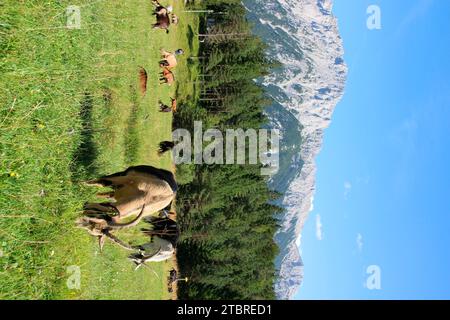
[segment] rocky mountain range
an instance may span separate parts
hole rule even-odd
[[[266,110],[271,122],[270,126],[281,131],[280,152],[280,171],[270,179],[270,185],[284,195],[278,203],[286,210],[280,218],[281,227],[275,237],[281,251],[276,262],[279,272],[275,287],[278,299],[292,299],[303,281],[303,263],[299,249],[302,229],[312,207],[314,198],[316,169],[315,159],[322,147],[324,131],[329,125],[335,108],[343,94],[347,75],[347,69],[343,57],[344,53],[342,40],[339,34],[336,18],[332,14],[332,0],[245,0],[244,4],[248,10],[248,18],[255,23],[254,32],[263,38],[269,45],[268,55],[282,63],[282,67],[275,70],[271,75],[258,80],[275,102]]]

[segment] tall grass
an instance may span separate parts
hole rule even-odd
[[[74,221],[81,213],[84,202],[95,199],[95,190],[84,187],[80,182],[98,175],[112,173],[134,164],[147,164],[170,169],[172,165],[169,154],[159,158],[156,151],[159,141],[171,139],[172,116],[158,113],[157,101],[175,94],[175,89],[158,85],[158,73],[159,47],[171,50],[182,47],[188,51],[188,27],[197,28],[196,16],[181,16],[181,24],[168,35],[161,31],[149,29],[152,21],[150,1],[79,1],[5,0],[0,5],[0,294],[0,299],[89,299],[165,299],[169,297],[166,288],[166,273],[171,263],[152,265],[153,270],[143,269],[134,272],[125,252],[111,245],[107,245],[103,254],[99,253],[95,242],[85,232],[74,227]],[[66,7],[74,4],[81,6],[82,20],[81,29],[66,29]],[[66,286],[69,266],[78,266],[81,271],[81,290],[72,290]],[[143,66],[149,74],[147,94],[142,98],[138,89],[138,66]],[[179,82],[189,83],[186,61],[181,62],[176,72]],[[188,84],[177,90],[181,99],[190,95],[193,90]],[[181,11],[181,2],[174,1],[175,10]],[[123,234],[131,241],[136,238]]]

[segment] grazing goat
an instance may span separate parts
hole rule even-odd
[[[172,72],[167,68],[163,68],[162,72],[160,74],[160,84],[164,84],[164,83],[170,86],[174,83],[175,79],[173,72]]]
[[[136,269],[143,265],[147,262],[159,262],[164,261],[169,259],[174,255],[175,249],[170,242],[159,237],[154,237],[153,241],[144,245],[140,246],[140,252],[129,255],[129,259],[136,264]]]
[[[165,208],[173,201],[178,187],[173,174],[169,171],[160,169],[150,166],[136,166],[131,167],[124,171],[111,175],[102,177],[96,180],[87,182],[88,185],[95,185],[113,188],[114,192],[103,193],[99,195],[116,201],[115,202],[99,203],[90,203],[85,205],[85,215],[92,215],[103,218],[109,214],[117,214],[111,219],[116,223],[122,219],[137,214],[144,207],[136,219],[137,223],[142,218]]]
[[[126,250],[135,252],[128,257],[137,265],[137,268],[151,261],[156,262],[166,260],[173,256],[180,235],[180,231],[178,225],[174,220],[170,219],[167,213],[163,211],[163,217],[157,217],[148,217],[143,220],[151,225],[152,229],[140,229],[144,234],[150,237],[150,242],[137,246],[133,246],[122,241],[111,233],[113,231],[136,226],[139,222],[145,211],[145,204],[139,214],[134,220],[127,223],[120,224],[113,221],[110,217],[106,215],[101,218],[83,217],[77,220],[78,226],[82,228],[87,229],[90,234],[98,238],[100,249],[102,252],[106,237],[114,243]]]
[[[181,55],[185,52],[181,49],[176,50],[174,53],[166,51],[162,49],[161,51],[162,59],[164,59],[160,61],[160,67],[163,68],[165,67],[169,69],[172,69],[176,67],[178,63],[177,60],[177,55]]]
[[[167,217],[159,218],[149,217],[145,218],[145,222],[149,223],[152,227],[152,229],[140,229],[145,235],[150,236],[151,242],[150,242],[138,247],[141,252],[130,255],[128,259],[132,260],[136,265],[136,269],[148,262],[153,262],[164,261],[173,256],[180,236],[180,230],[176,222],[166,216]]]
[[[155,6],[154,15],[156,15],[157,23],[152,25],[153,29],[162,29],[166,30],[166,33],[169,33],[169,29],[171,22],[169,15],[172,11],[171,7],[165,8],[167,7],[162,6],[158,1],[152,1],[152,4]]]
[[[140,67],[139,70],[139,79],[141,95],[144,97],[147,91],[147,84],[148,76],[146,70],[142,67]]]

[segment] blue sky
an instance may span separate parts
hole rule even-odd
[[[305,265],[305,279],[296,299],[433,299],[450,298],[450,70],[450,0],[381,0],[364,1],[335,0],[334,8],[346,52],[345,59],[350,70],[344,98],[337,107],[330,128],[326,131],[323,149],[318,159],[317,189],[313,211],[305,226],[302,239],[302,255]],[[382,30],[368,30],[366,26],[367,7],[374,4],[381,8]],[[368,275],[365,270],[372,265],[380,266],[381,274],[381,290],[368,290],[365,285]],[[323,239],[319,241],[316,236],[316,215],[320,215]]]

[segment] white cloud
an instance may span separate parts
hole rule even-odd
[[[344,198],[347,200],[352,188],[352,184],[348,181],[347,180],[344,184]]]
[[[322,228],[323,226],[321,222],[321,218],[320,215],[316,215],[316,237],[319,241],[323,240],[323,233]]]
[[[356,238],[357,248],[358,246],[358,251],[361,252],[363,248],[363,236],[359,233],[358,233]]]

